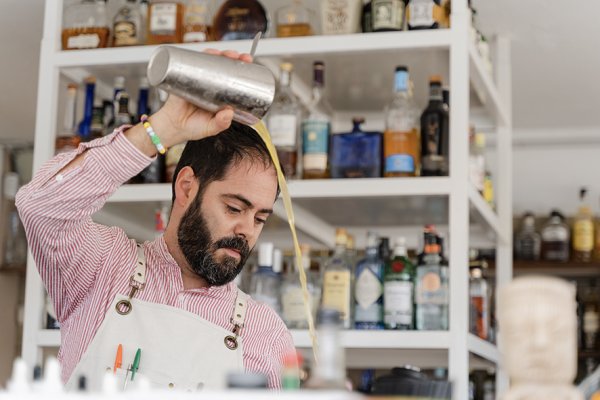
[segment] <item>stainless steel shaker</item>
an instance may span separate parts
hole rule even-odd
[[[275,78],[268,68],[254,63],[248,63],[224,57],[179,48],[172,46],[160,46],[153,54],[148,64],[147,75],[150,84],[168,92],[183,98],[193,104],[208,111],[215,112],[227,105],[234,108],[234,120],[249,125],[253,125],[265,116],[273,101],[275,93]]]

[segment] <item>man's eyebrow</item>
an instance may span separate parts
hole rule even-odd
[[[224,198],[234,199],[244,203],[245,206],[249,208],[254,208],[254,206],[252,202],[245,197],[239,194],[224,194],[220,196]],[[262,209],[258,211],[259,213],[272,214],[274,210],[270,209]]]

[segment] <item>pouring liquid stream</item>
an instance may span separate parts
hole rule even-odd
[[[252,126],[257,132],[264,142],[268,150],[277,172],[277,177],[288,222],[292,235],[296,263],[302,290],[305,309],[315,362],[318,363],[317,351],[318,345],[310,303],[310,298],[307,286],[307,280],[305,271],[303,267],[301,252],[298,241],[292,204],[287,185],[284,175],[280,167],[280,164],[276,150],[270,138],[270,135],[264,123],[261,120]]]

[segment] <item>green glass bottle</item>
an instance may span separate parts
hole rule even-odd
[[[398,237],[396,239],[392,258],[386,263],[384,275],[384,324],[386,329],[405,330],[410,330],[414,329],[414,289],[415,267],[408,257],[404,237]]]

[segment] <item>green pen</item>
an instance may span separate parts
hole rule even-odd
[[[135,355],[133,363],[131,369],[131,381],[133,381],[136,373],[139,368],[141,355],[141,350],[142,349],[138,348]]]

